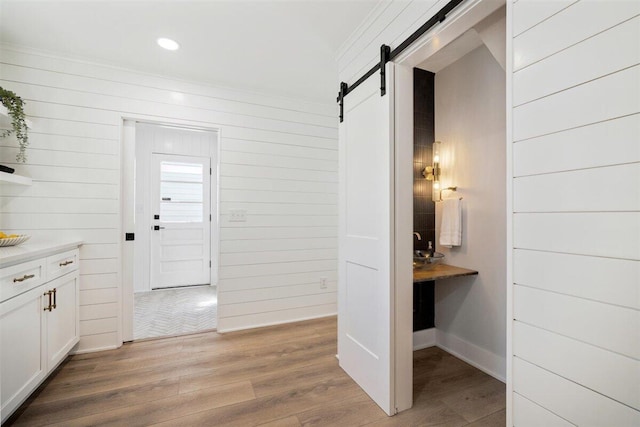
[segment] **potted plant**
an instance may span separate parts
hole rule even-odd
[[[12,129],[0,130],[0,137],[6,137],[15,132],[15,134],[19,144],[19,151],[16,157],[17,162],[22,163],[26,163],[26,155],[25,151],[28,146],[28,140],[27,127],[24,109],[24,103],[22,99],[13,92],[0,87],[0,101],[7,110],[12,122]]]

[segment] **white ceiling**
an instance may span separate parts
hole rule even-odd
[[[481,21],[477,23],[469,30],[448,44],[442,47],[432,55],[424,61],[415,67],[436,73],[463,57],[470,52],[484,44],[488,49],[500,65],[505,69],[506,55],[506,39],[505,35],[506,27],[506,6],[502,6]]]
[[[436,73],[463,57],[468,53],[479,47],[483,44],[482,40],[475,29],[470,29],[459,37],[436,52],[424,61],[415,67]]]
[[[64,56],[88,60],[158,74],[226,86],[332,103],[338,90],[335,58],[338,48],[380,0],[303,0],[241,1],[237,0],[181,1],[140,1],[0,0],[0,41]],[[158,37],[172,38],[180,43],[181,49],[172,53],[160,48],[155,44]]]

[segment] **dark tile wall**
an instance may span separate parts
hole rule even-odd
[[[419,241],[414,237],[414,249],[427,249],[428,241],[432,241],[435,248],[435,204],[432,200],[431,182],[426,180],[422,174],[424,168],[432,163],[432,148],[435,133],[434,122],[434,74],[414,67],[414,192],[414,205],[413,214],[415,231],[421,234],[423,240]]]
[[[414,178],[413,197],[414,205],[413,214],[414,226],[413,230],[421,234],[422,240],[418,241],[414,236],[414,249],[427,249],[428,241],[432,241],[435,249],[435,204],[432,200],[431,182],[427,181],[422,174],[423,169],[432,163],[432,147],[435,133],[434,122],[434,74],[414,67]],[[417,331],[435,327],[435,305],[434,300],[435,286],[434,282],[414,284],[413,309],[413,330]]]
[[[425,282],[421,283],[413,284],[413,332],[435,327],[435,282]]]

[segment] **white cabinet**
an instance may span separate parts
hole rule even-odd
[[[44,338],[44,329],[43,294],[44,286],[40,286],[0,304],[0,358],[1,368],[0,375],[2,407],[2,421],[25,400],[46,376],[47,368],[46,364]]]
[[[52,292],[52,307],[51,311],[43,311],[45,317],[47,349],[47,366],[51,367],[55,367],[62,361],[77,342],[79,338],[79,326],[78,322],[79,316],[78,310],[79,310],[78,298],[79,292],[79,281],[77,272],[68,274],[45,285],[46,292]]]
[[[1,269],[0,272],[0,302],[6,301],[31,289],[42,284],[47,281],[45,270],[46,258],[22,263]]]
[[[79,340],[79,286],[78,249],[75,248],[0,269],[0,383],[1,417],[3,423],[9,416],[64,359]]]
[[[47,280],[52,280],[67,273],[78,269],[79,251],[76,249],[63,252],[46,257],[46,274]]]

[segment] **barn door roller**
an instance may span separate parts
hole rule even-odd
[[[437,24],[445,20],[446,16],[457,6],[465,0],[451,0],[418,29],[399,45],[395,49],[391,50],[389,46],[383,44],[380,48],[380,62],[375,65],[354,83],[350,87],[346,82],[341,82],[337,100],[340,110],[339,116],[340,122],[343,122],[344,114],[344,97],[380,69],[381,87],[381,96],[386,95],[385,73],[386,63],[392,60],[431,28]]]
[[[389,46],[383,44],[380,48],[380,65],[379,63],[380,70],[381,84],[380,88],[382,97],[386,94],[386,86],[385,82],[386,74],[385,69],[386,71],[386,64],[389,60],[391,50]]]
[[[341,81],[340,86],[340,90],[338,96],[338,100],[340,108],[339,117],[340,122],[343,122],[344,112],[344,98],[346,95],[348,87],[347,83]]]

